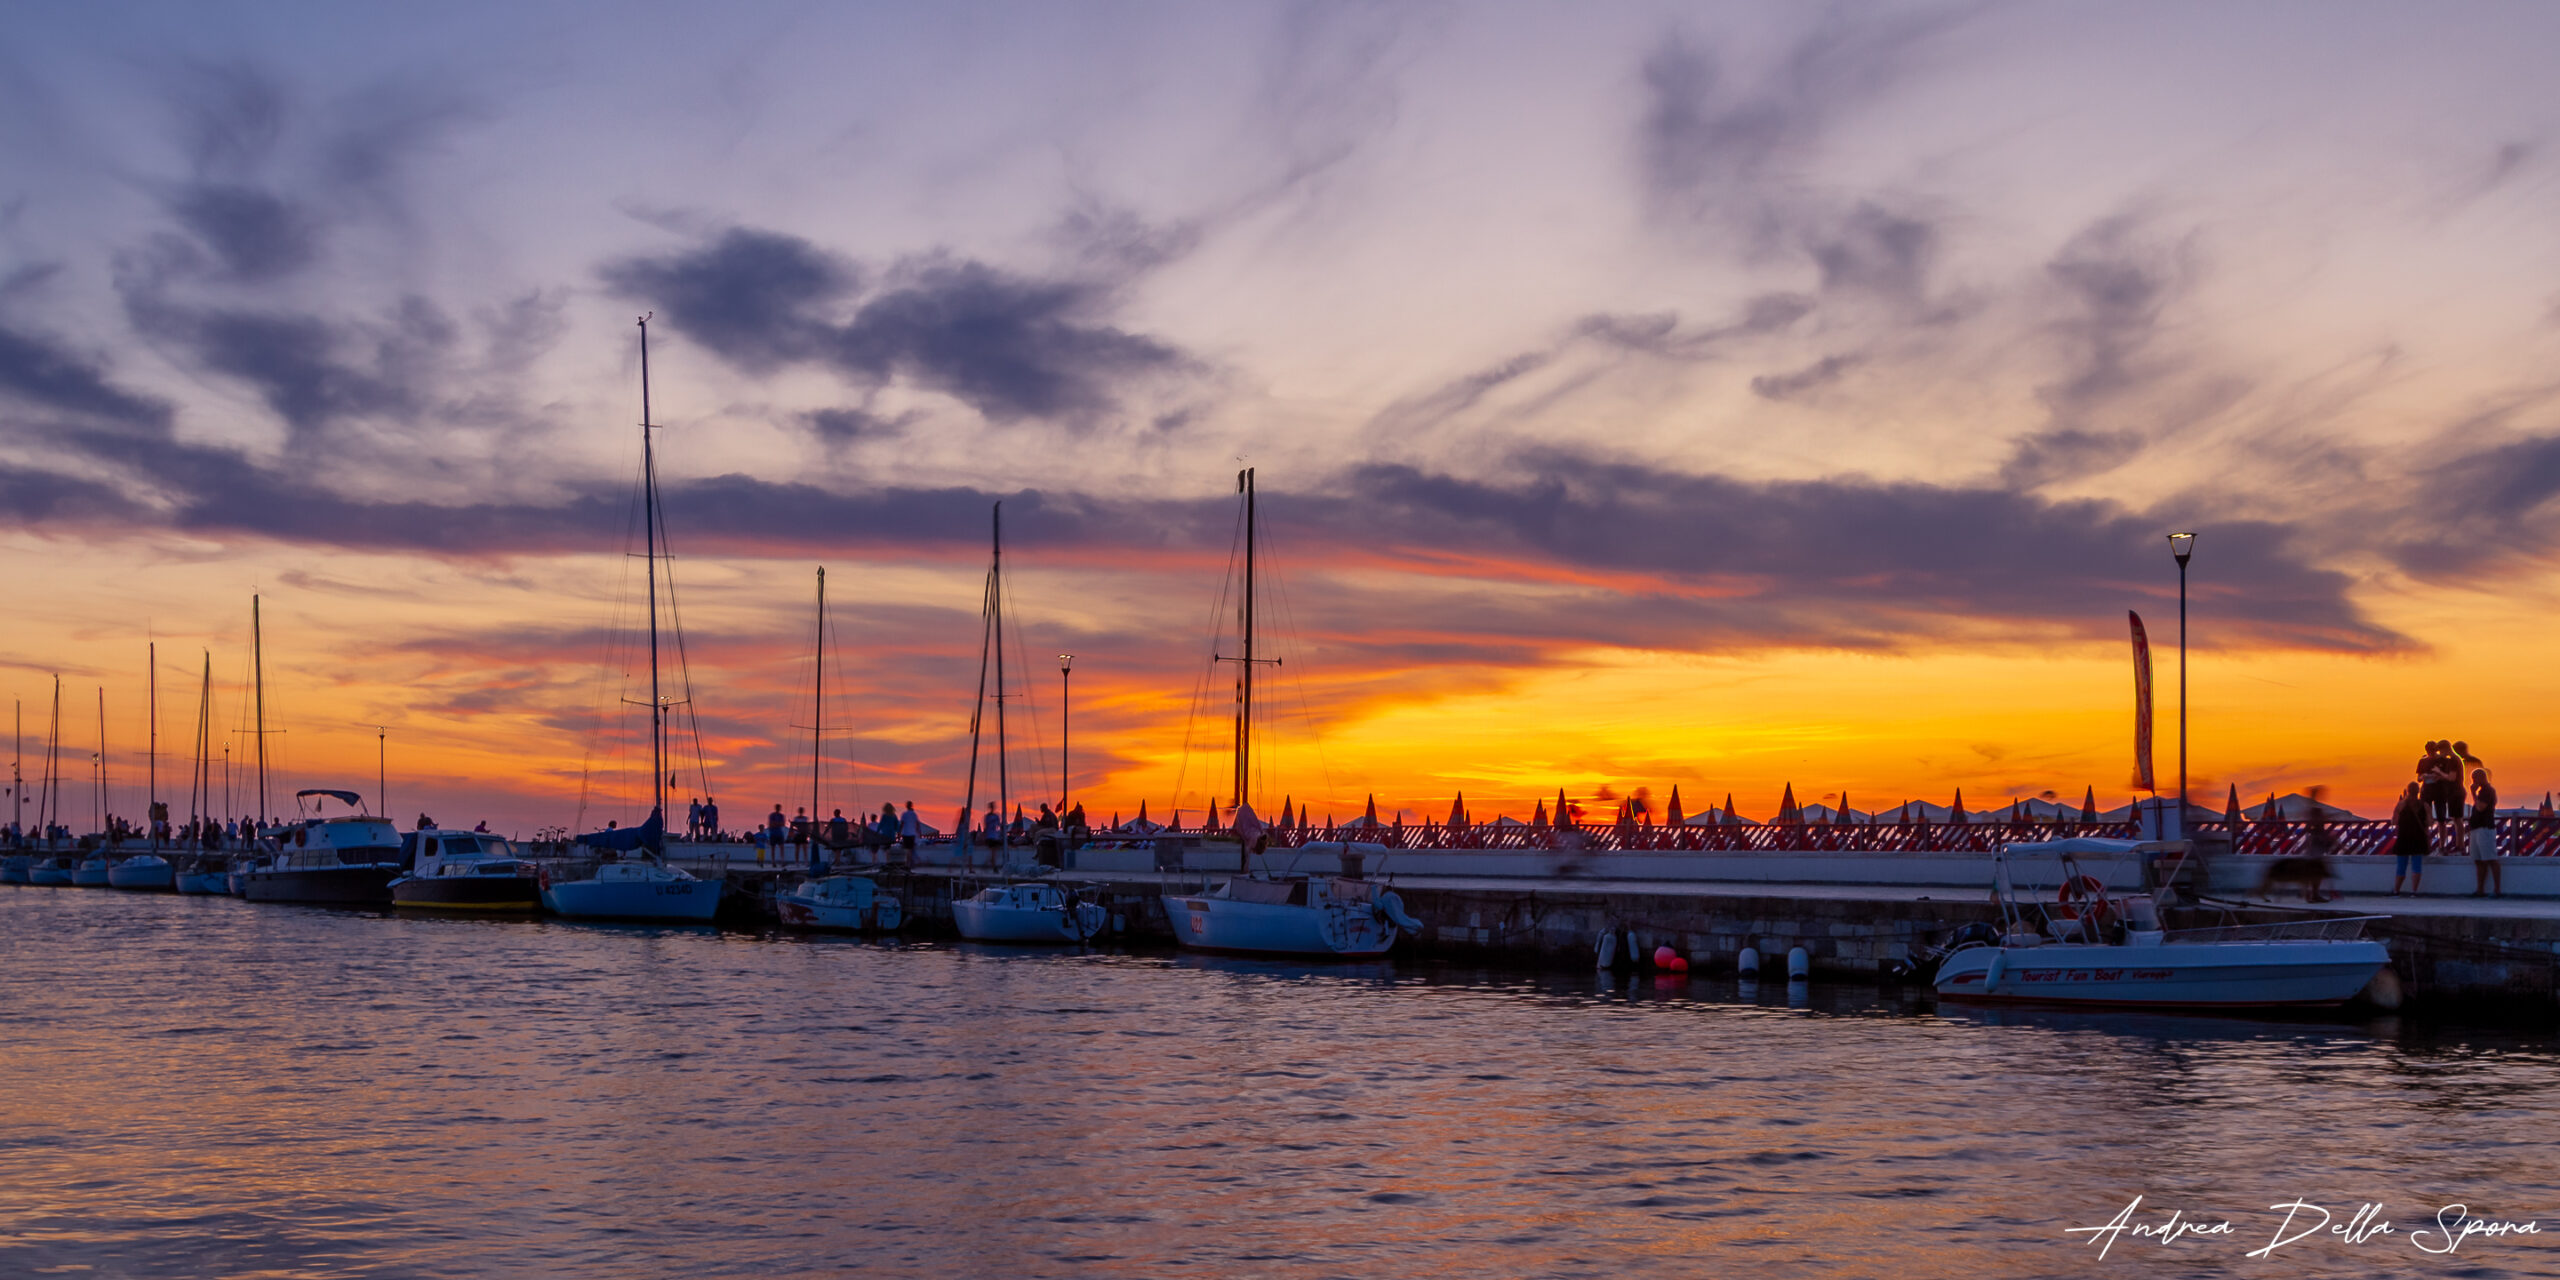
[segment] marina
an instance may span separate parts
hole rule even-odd
[[[1930,1006],[1918,992],[1857,984],[1531,971],[1402,953],[1389,962],[1312,966],[1112,946],[1094,950],[346,912],[205,898],[20,891],[0,895],[0,966],[50,998],[0,1007],[0,1082],[18,1102],[0,1124],[9,1272],[87,1263],[146,1278],[244,1269],[353,1277],[842,1271],[895,1275],[1431,1272],[1448,1254],[1501,1253],[1513,1274],[1696,1275],[1697,1257],[1731,1247],[1778,1277],[1925,1270],[2021,1278],[2085,1270],[2089,1250],[2058,1228],[2104,1222],[2121,1208],[2124,1165],[2185,1202],[2251,1210],[2252,1249],[2271,1232],[2266,1185],[2387,1203],[2405,1227],[2427,1220],[2447,1184],[2483,1203],[2531,1203],[2560,1173],[2534,1131],[2560,1121],[2560,1064],[2546,1038],[2365,1017],[2314,1022]],[[2289,1263],[2289,1275],[2347,1276],[2370,1260],[2330,1253]],[[145,1056],[109,1096],[85,1083]],[[2530,1270],[2539,1254],[2502,1252],[2494,1265]],[[158,998],[183,973],[191,1000]]]

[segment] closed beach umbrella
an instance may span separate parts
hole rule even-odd
[[[1463,803],[1463,791],[1458,791],[1454,798],[1448,821],[1450,827],[1463,827],[1467,824]]]
[[[1778,811],[1777,821],[1783,824],[1799,823],[1803,820],[1792,792],[1791,782],[1786,784]]]
[[[1729,825],[1738,824],[1738,818],[1735,812],[1732,793],[1729,792],[1725,798],[1722,813],[1722,821]]]
[[[1534,827],[1543,828],[1547,826],[1549,821],[1546,807],[1542,798],[1537,803],[1531,824]]]
[[[1969,821],[1962,802],[1961,788],[1959,786],[1955,791],[1953,800],[1951,804],[1947,821],[1960,824]]]
[[[1666,822],[1671,825],[1682,825],[1685,820],[1678,788],[1676,783],[1671,792],[1666,811]]]
[[[2235,783],[2230,788],[2225,815],[2225,820],[2233,832],[2237,832],[2243,824],[2241,806]]]
[[[2080,821],[2086,823],[2094,823],[2100,820],[2094,797],[2094,787],[2090,786],[2085,790],[2083,804],[2081,808]]]
[[[1378,824],[1377,812],[1374,797],[1374,793],[1370,793],[1367,798],[1365,813],[1365,820],[1368,825],[1374,826]]]

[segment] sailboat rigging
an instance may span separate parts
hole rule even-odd
[[[655,461],[649,373],[648,324],[652,315],[638,318],[640,376],[644,544],[646,560],[650,687],[651,810],[640,827],[581,834],[576,842],[597,852],[599,861],[574,877],[567,869],[545,868],[542,900],[554,913],[574,918],[707,921],[717,908],[722,882],[702,880],[664,861],[668,776],[667,702],[661,675],[658,574],[662,526]]]
[[[1281,662],[1257,653],[1255,630],[1257,510],[1254,469],[1239,471],[1236,485],[1243,506],[1243,591],[1237,618],[1242,654],[1230,656],[1213,651],[1212,661],[1237,664],[1232,830],[1239,843],[1243,873],[1200,893],[1166,893],[1162,902],[1180,945],[1203,950],[1326,958],[1366,958],[1385,955],[1402,932],[1420,929],[1393,890],[1360,875],[1366,856],[1386,853],[1384,847],[1339,844],[1341,875],[1273,874],[1266,859],[1255,869],[1265,830],[1252,808],[1252,699],[1255,668]]]

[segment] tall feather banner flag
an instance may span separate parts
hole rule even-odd
[[[2135,764],[2133,785],[2136,789],[2157,794],[2152,763],[2153,701],[2152,665],[2146,631],[2138,613],[2129,611],[2135,680],[2136,708],[2134,735]]]

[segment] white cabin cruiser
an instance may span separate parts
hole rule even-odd
[[[960,935],[969,940],[1014,943],[1085,943],[1102,934],[1109,924],[1109,912],[1099,903],[1078,898],[1056,884],[1044,881],[1029,881],[988,887],[952,903],[953,920]]]
[[[903,924],[903,909],[897,899],[881,891],[870,878],[850,875],[830,875],[804,881],[775,898],[776,912],[784,926],[802,929],[848,932],[893,932]]]
[[[1939,963],[1933,982],[1941,998],[1969,1002],[2007,1002],[2171,1008],[2240,1008],[2338,1005],[2359,994],[2390,959],[2383,943],[2359,936],[2374,917],[2339,917],[2170,931],[2162,928],[2157,899],[2149,892],[2111,895],[2097,879],[2079,872],[2075,853],[2143,854],[2174,846],[2088,837],[2006,846],[1995,857],[1995,893],[2004,917],[1995,939],[1962,942]],[[2050,856],[2062,859],[2062,886],[2053,904],[2019,904],[2007,861],[2020,856]]]

